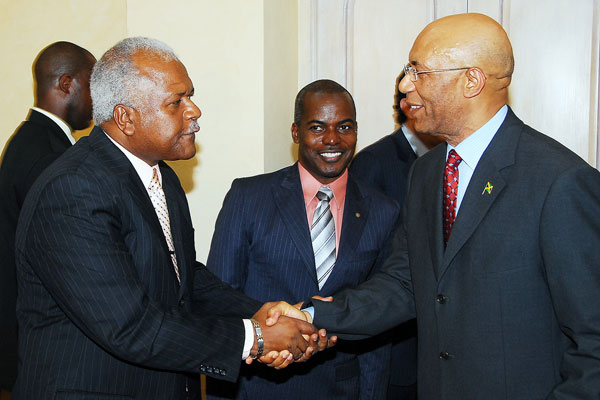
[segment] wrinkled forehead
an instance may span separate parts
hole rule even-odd
[[[445,29],[426,29],[417,37],[409,53],[409,62],[414,66],[425,66],[431,68],[440,68],[446,64],[460,61],[464,61],[465,50],[472,46],[469,39],[464,37],[458,32],[451,32]]]

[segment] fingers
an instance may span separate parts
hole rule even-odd
[[[306,317],[304,313],[294,306],[282,301],[277,303],[267,311],[266,325],[271,326],[275,324],[278,320],[281,315],[302,320],[306,320]],[[266,304],[272,304],[271,302]]]
[[[277,369],[281,369],[285,368],[294,361],[293,356],[289,351],[285,350],[279,352],[272,351],[265,356],[259,358],[259,361],[270,367]]]
[[[333,296],[324,297],[316,295],[311,297],[314,299],[315,299],[327,302],[332,302],[333,300]]]

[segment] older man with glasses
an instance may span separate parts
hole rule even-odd
[[[312,301],[313,307],[301,315],[347,340],[371,336],[415,316],[418,324],[418,396],[420,400],[461,399],[600,399],[600,309],[597,298],[600,291],[600,173],[562,145],[523,123],[506,104],[514,64],[511,44],[500,24],[482,14],[461,14],[435,20],[420,33],[411,50],[405,77],[398,86],[405,93],[416,130],[442,136],[447,141],[416,161],[410,176],[404,211],[404,220],[395,238],[392,253],[378,273],[357,288],[335,294],[333,302]],[[276,311],[291,314],[293,309],[280,307]]]

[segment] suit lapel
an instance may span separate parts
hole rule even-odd
[[[167,168],[165,163],[161,162],[161,174],[163,178],[163,188],[167,203],[171,225],[171,229],[175,251],[179,268],[180,280],[181,280],[179,296],[183,295],[185,286],[185,282],[187,278],[187,268],[184,268],[190,261],[185,258],[186,254],[183,247],[183,239],[181,229],[178,229],[179,221],[181,221],[181,215],[180,204],[176,197],[177,197],[177,180],[171,179],[170,175],[175,173]],[[168,252],[168,246],[166,245],[166,241],[164,241]]]
[[[342,228],[339,247],[337,255],[336,263],[322,290],[327,291],[328,288],[335,287],[344,276],[346,272],[347,261],[352,259],[361,239],[366,222],[367,223],[370,198],[364,198],[356,182],[349,175],[347,183]]]
[[[438,280],[441,275],[442,265],[442,260],[444,252],[443,242],[442,211],[442,196],[443,174],[445,162],[446,145],[440,145],[430,151],[427,155],[434,159],[424,178],[425,182],[429,182],[425,186],[424,194],[426,215],[426,226],[429,231],[429,243],[431,251],[435,275]]]
[[[306,214],[306,209],[297,163],[284,170],[280,184],[273,186],[273,195],[283,222],[303,261],[305,267],[316,284],[317,284],[316,272],[311,239]]]
[[[137,173],[125,155],[107,138],[105,133],[99,127],[94,127],[89,137],[91,144],[100,154],[100,158],[107,161],[104,164],[122,183],[125,190],[129,192],[133,200],[143,217],[150,225],[153,231],[160,239],[165,251],[168,253],[168,248],[159,221],[147,192]]]
[[[503,123],[480,159],[474,172],[460,207],[443,259],[440,278],[448,267],[452,260],[472,235],[492,205],[500,195],[507,184],[500,171],[505,168],[515,163],[515,154],[519,136],[523,123],[509,110]],[[490,192],[484,190],[488,183],[494,187]]]

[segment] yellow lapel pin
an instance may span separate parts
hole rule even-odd
[[[490,183],[491,182],[487,182],[487,184],[484,188],[482,192],[482,195],[487,192],[489,194],[491,194],[493,187]]]

